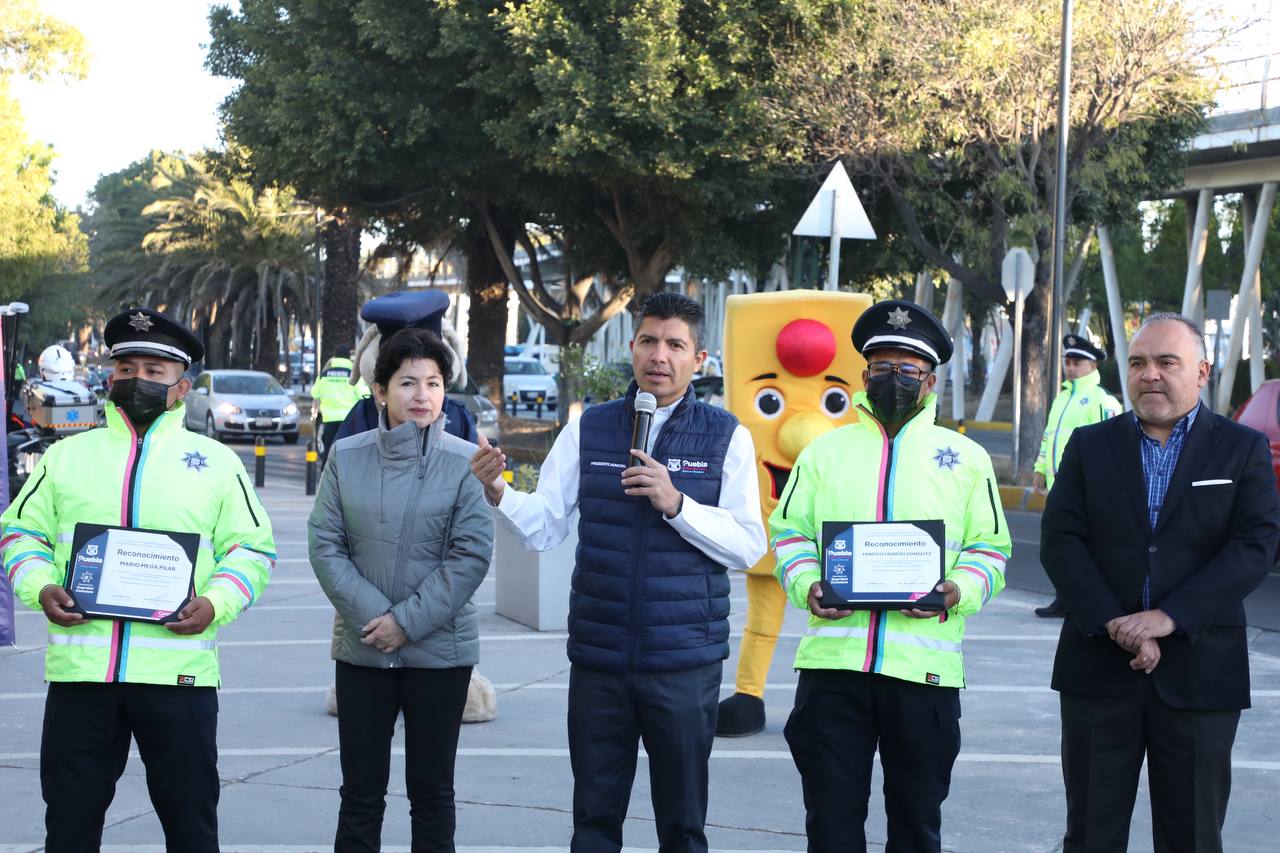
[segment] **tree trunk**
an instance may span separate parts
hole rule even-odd
[[[360,227],[357,222],[336,213],[321,229],[325,252],[321,315],[321,339],[323,352],[317,355],[316,368],[325,363],[341,348],[354,349],[358,335],[360,252]]]
[[[1047,228],[1037,232],[1037,241],[1040,251],[1035,273],[1035,286],[1025,300],[1022,339],[1022,382],[1020,432],[1015,438],[1019,443],[1019,469],[1014,476],[1029,474],[1034,464],[1044,432],[1050,391],[1047,385],[1048,328],[1052,294],[1050,284],[1052,259]]]
[[[468,373],[499,411],[503,410],[504,347],[508,317],[508,288],[506,276],[494,252],[491,242],[481,225],[474,222],[462,239],[466,261],[466,285],[470,300],[468,327]],[[514,235],[499,219],[496,226],[504,231],[500,237],[508,254],[514,245]]]
[[[985,356],[983,332],[990,315],[990,305],[984,301],[969,312],[970,322],[970,328],[972,332],[972,345],[971,349],[972,365],[970,380],[971,387],[976,395],[980,396],[986,382],[987,368]]]
[[[265,372],[278,379],[282,377],[279,369],[280,357],[277,330],[277,321],[274,301],[267,298],[262,317],[262,321],[256,331],[256,346],[253,365],[254,369]]]

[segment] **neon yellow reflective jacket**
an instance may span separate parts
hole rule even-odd
[[[195,573],[195,591],[213,604],[216,618],[202,635],[176,635],[161,626],[131,621],[94,619],[70,629],[47,622],[46,679],[52,681],[122,682],[217,687],[220,681],[216,643],[217,628],[230,622],[262,594],[276,560],[271,526],[236,453],[217,442],[185,429],[183,403],[166,411],[141,438],[111,402],[106,407],[107,425],[53,443],[0,521],[0,554],[16,595],[30,608],[40,610],[39,593],[45,585],[63,584],[76,522],[198,533],[201,538]]]
[[[1119,414],[1122,410],[1121,404],[1100,385],[1100,373],[1095,370],[1081,378],[1064,382],[1061,391],[1054,400],[1049,413],[1040,451],[1033,470],[1045,477],[1047,487],[1051,487],[1054,480],[1070,435],[1076,428],[1101,421]]]
[[[320,419],[326,423],[341,423],[359,400],[370,395],[369,389],[362,378],[354,387],[349,381],[353,369],[353,363],[349,358],[335,357],[329,360],[313,384],[311,393],[315,405],[319,407]]]
[[[806,610],[809,587],[821,578],[819,544],[823,521],[878,521],[943,519],[945,526],[945,577],[956,584],[962,596],[954,609],[937,618],[915,619],[894,611],[857,611],[842,620],[827,620],[811,615],[793,665],[799,669],[834,669],[870,672],[919,683],[956,687],[965,684],[961,648],[966,617],[974,614],[1004,587],[1004,568],[1012,547],[988,453],[972,440],[935,424],[936,395],[929,394],[921,411],[908,421],[892,441],[872,415],[865,391],[853,396],[862,418],[818,437],[801,453],[769,523],[776,564],[775,574],[792,604]]]

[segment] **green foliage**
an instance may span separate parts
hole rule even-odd
[[[0,78],[19,76],[39,80],[53,73],[82,79],[87,70],[87,50],[83,36],[78,31],[57,19],[40,12],[35,0],[0,0]]]
[[[23,129],[23,121],[15,101],[5,94],[6,85],[0,79],[0,300],[5,302],[29,294],[46,275],[69,272],[81,267],[85,259],[85,240],[79,229],[78,217],[59,206],[51,196],[53,151],[49,146],[29,141]]]
[[[874,0],[818,52],[796,52],[784,70],[784,96],[774,101],[773,111],[796,127],[794,153],[801,158],[847,156],[855,171],[892,199],[905,233],[927,261],[945,268],[999,300],[998,263],[1005,247],[1047,240],[1055,179],[1056,103],[1061,2],[1037,0],[1010,5],[1002,0],[948,0],[930,5]],[[1189,15],[1177,0],[1126,0],[1120,3],[1081,5],[1075,13],[1068,192],[1077,220],[1115,223],[1152,191],[1176,185],[1184,159],[1183,142],[1197,131],[1212,95],[1212,81],[1203,76]]]
[[[244,0],[237,11],[218,7],[211,17],[210,69],[244,82],[222,108],[232,135],[252,151],[252,167],[261,182],[286,181],[324,205],[351,207],[425,242],[471,224],[482,207],[497,207],[516,222],[534,222],[565,237],[580,275],[596,271],[632,280],[643,294],[660,286],[666,271],[679,262],[696,273],[774,258],[807,187],[778,167],[778,144],[758,145],[769,134],[761,101],[782,45],[807,45],[846,0],[765,0],[698,2],[675,0],[535,0],[505,5],[479,0],[410,4],[389,0],[308,0],[291,4],[285,16],[274,2]]]
[[[1057,104],[1061,3],[1057,0],[940,0],[931,3],[867,0],[861,14],[843,22],[837,35],[812,51],[793,51],[781,72],[782,91],[772,99],[771,110],[793,128],[793,156],[809,162],[846,158],[856,179],[890,201],[901,233],[929,266],[942,269],[965,285],[969,312],[1006,301],[1000,286],[1000,264],[1009,246],[1029,246],[1036,261],[1036,288],[1026,302],[1023,342],[1023,420],[1018,442],[1027,465],[1034,457],[1052,389],[1046,381],[1052,222],[1057,179]],[[1183,0],[1117,0],[1111,3],[1077,4],[1074,17],[1066,186],[1067,206],[1076,220],[1116,223],[1143,198],[1178,183],[1184,142],[1197,130],[1212,99],[1213,81],[1204,72],[1203,43]]]
[[[46,276],[71,272],[83,266],[86,247],[75,215],[60,207],[51,196],[53,149],[27,138],[20,109],[9,93],[9,81],[17,75],[38,80],[50,74],[84,76],[86,55],[82,36],[75,30],[48,16],[41,14],[32,0],[0,0],[0,99],[0,302],[30,296]]]
[[[533,0],[506,6],[497,17],[508,73],[479,76],[473,84],[492,98],[505,101],[505,109],[486,118],[483,126],[500,151],[573,190],[549,206],[556,219],[582,235],[578,242],[610,248],[642,295],[660,286],[660,275],[678,262],[695,274],[722,274],[734,265],[760,266],[760,252],[774,260],[804,197],[805,185],[780,167],[779,140],[768,123],[762,96],[772,84],[776,56],[783,45],[802,49],[821,36],[834,12],[849,4],[830,0],[689,3],[682,0]]]
[[[273,370],[290,322],[309,323],[312,303],[309,278],[313,268],[314,210],[298,202],[290,190],[256,190],[244,181],[221,179],[210,172],[205,156],[191,157],[155,152],[119,172],[100,179],[93,192],[94,211],[89,221],[92,271],[99,282],[99,299],[110,311],[133,303],[159,306],[204,332],[210,366],[237,365]]]
[[[632,376],[627,374],[614,364],[601,362],[595,361],[587,370],[585,388],[586,394],[590,396],[593,402],[603,402],[624,396],[632,380]]]
[[[557,382],[559,399],[562,403],[558,411],[562,415],[567,412],[571,404],[588,399],[595,404],[624,396],[632,378],[629,374],[625,374],[612,364],[602,362],[586,352],[582,344],[565,344],[560,348]]]
[[[512,470],[513,474],[512,487],[521,492],[530,493],[536,490],[540,470],[538,466],[530,464],[516,464]]]

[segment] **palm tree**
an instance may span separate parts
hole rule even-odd
[[[220,179],[211,175],[200,160],[187,161],[188,172],[180,184],[185,191],[149,204],[141,213],[159,221],[142,239],[142,248],[155,265],[151,273],[134,280],[176,316],[184,318],[205,333],[208,365],[240,364],[274,373],[281,353],[286,351],[290,326],[311,322],[311,280],[314,210],[299,202],[290,190],[274,188],[257,190],[243,181]]]
[[[189,157],[153,152],[148,157],[100,180],[93,194],[94,209],[88,220],[91,274],[97,300],[108,312],[139,304],[161,308],[199,331],[207,343],[207,366],[255,366],[273,373],[291,327],[311,321],[311,251],[314,247],[313,211],[286,190],[255,190],[246,183],[222,179],[210,171],[207,156]]]

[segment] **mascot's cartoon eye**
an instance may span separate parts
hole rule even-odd
[[[822,399],[822,406],[825,413],[829,416],[835,418],[843,415],[850,408],[850,399],[848,393],[844,388],[832,387],[825,392]]]
[[[784,398],[779,390],[772,388],[764,388],[759,391],[755,398],[755,405],[758,412],[767,418],[772,419],[778,417],[785,407]]]

